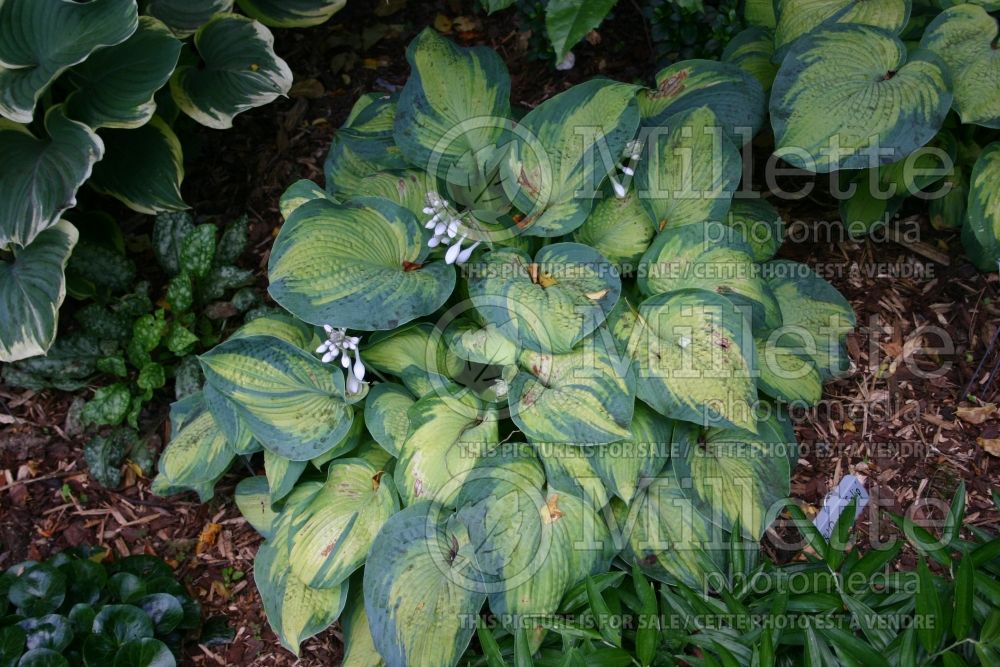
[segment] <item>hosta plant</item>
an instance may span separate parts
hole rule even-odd
[[[184,173],[182,147],[173,127],[180,112],[208,128],[230,128],[235,116],[287,93],[292,83],[291,71],[272,49],[273,35],[259,22],[284,27],[320,23],[342,7],[345,0],[238,0],[247,16],[234,13],[233,0],[89,0],[5,0],[0,5],[0,310],[0,361],[11,361],[44,354],[55,339],[58,309],[66,293],[64,269],[79,235],[64,213],[75,206],[78,191],[85,184],[98,193],[113,197],[141,214],[186,210],[180,189]]]
[[[261,453],[263,473],[239,482],[235,499],[250,523],[266,537],[255,562],[255,580],[272,627],[289,649],[341,618],[349,664],[456,665],[487,607],[505,628],[525,627],[527,654],[540,648],[548,627],[533,620],[555,612],[587,579],[634,566],[655,580],[700,586],[707,572],[725,566],[730,537],[758,541],[786,497],[797,450],[784,409],[818,402],[824,381],[848,369],[843,339],[855,323],[851,307],[834,288],[805,265],[774,258],[784,232],[777,211],[751,192],[734,199],[740,180],[740,147],[732,126],[748,114],[762,118],[764,94],[756,80],[732,65],[676,94],[661,81],[655,89],[598,79],[567,89],[512,121],[509,75],[498,55],[487,48],[459,48],[427,29],[406,50],[412,74],[398,95],[365,95],[358,101],[328,152],[325,187],[304,180],[291,186],[280,201],[285,220],[268,259],[269,293],[287,313],[255,319],[200,358],[206,385],[171,410],[172,440],[160,460],[155,492],[196,491],[204,500],[238,457]]]

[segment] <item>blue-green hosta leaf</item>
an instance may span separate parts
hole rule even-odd
[[[391,332],[377,333],[370,338],[368,346],[361,350],[366,364],[381,372],[399,377],[408,391],[419,398],[431,392],[451,385],[449,359],[443,338],[433,325],[426,323],[414,323]]]
[[[195,491],[203,503],[212,498],[216,482],[226,472],[236,455],[209,410],[202,408],[177,431],[161,455],[158,464],[158,476],[153,480],[152,491],[158,495],[170,495],[187,490]]]
[[[738,521],[747,538],[754,541],[760,540],[766,528],[783,508],[790,489],[790,471],[788,450],[789,444],[780,425],[773,419],[757,421],[758,435],[740,429],[712,428],[705,431],[701,438],[685,437],[673,440],[677,446],[671,467],[679,488],[688,489],[692,502],[707,520],[731,532]]]
[[[358,99],[345,122],[335,134],[325,162],[326,190],[332,194],[349,193],[353,195],[364,194],[359,185],[362,179],[383,170],[401,170],[409,167],[394,139],[394,124],[397,105],[395,96],[373,93],[367,93]]]
[[[604,507],[608,502],[610,496],[596,468],[591,454],[597,447],[581,447],[574,443],[562,443],[544,442],[535,446],[536,452],[544,467],[545,481],[550,491],[560,491],[585,499],[596,507]]]
[[[270,293],[278,303],[306,322],[370,331],[391,329],[437,310],[453,291],[455,280],[455,269],[441,261],[425,262],[428,252],[423,229],[411,213],[389,201],[375,198],[360,198],[346,204],[335,204],[326,200],[312,201],[296,209],[282,227],[269,260]]]
[[[363,565],[371,545],[382,526],[400,508],[390,477],[385,475],[370,464],[359,459],[340,459],[329,465],[325,487],[309,505],[301,509],[293,519],[290,547],[290,565],[292,573],[309,586],[319,588],[329,588],[346,583],[348,576]]]
[[[409,431],[408,409],[414,404],[415,399],[402,385],[386,382],[374,385],[367,396],[365,407],[365,421],[372,436],[384,449],[397,458]]]
[[[40,233],[58,222],[62,213],[76,205],[75,195],[80,186],[90,177],[93,165],[104,156],[104,145],[99,136],[81,123],[68,119],[63,106],[55,106],[45,116],[45,126],[48,137],[36,138],[22,125],[0,121],[0,248],[13,244],[27,246]]]
[[[609,491],[627,503],[631,503],[636,494],[658,475],[670,458],[673,427],[673,422],[660,415],[640,401],[636,403],[629,436],[619,442],[588,449],[593,467]]]
[[[546,31],[555,53],[555,58],[557,62],[562,60],[570,50],[592,30],[596,29],[615,5],[618,0],[591,0],[583,3],[578,0],[550,0],[545,6],[545,21]]]
[[[739,232],[720,222],[703,222],[667,228],[658,236],[641,261],[638,282],[639,288],[647,295],[659,294],[687,288],[708,290],[724,296],[738,306],[750,309],[754,328],[767,330],[781,326],[781,311],[765,280],[759,274],[750,247]]]
[[[283,218],[287,219],[296,209],[304,204],[317,199],[328,199],[337,204],[337,200],[333,198],[322,188],[312,181],[303,178],[289,186],[281,196],[279,202],[279,209]]]
[[[695,223],[724,220],[741,177],[741,160],[739,152],[720,127],[717,116],[707,107],[697,107],[669,117],[663,122],[664,131],[653,135],[653,141],[636,170],[636,182],[640,197],[658,230]]]
[[[668,120],[672,115],[706,106],[716,115],[718,124],[737,145],[741,146],[750,140],[763,126],[766,116],[766,95],[755,78],[735,64],[696,59],[677,62],[659,72],[656,77],[656,88],[642,91],[638,98],[643,128],[672,127]]]
[[[927,28],[921,41],[921,47],[936,53],[948,66],[954,85],[954,107],[964,123],[971,123],[993,128],[1000,128],[1000,51],[997,47],[998,33],[998,21],[982,7],[967,3],[952,7],[941,13]]]
[[[149,0],[145,10],[146,14],[157,18],[167,26],[179,37],[183,38],[192,34],[217,14],[231,11],[233,6],[233,0]]]
[[[319,344],[319,339],[312,327],[290,316],[283,314],[269,314],[252,320],[242,325],[229,339],[268,336],[280,339],[298,348],[308,351],[314,350]]]
[[[741,233],[750,249],[755,262],[767,261],[775,256],[784,239],[784,223],[778,211],[766,199],[735,199],[724,222]]]
[[[268,482],[266,476],[256,476],[243,478],[237,485],[234,492],[234,500],[241,514],[253,528],[265,538],[270,538],[273,534],[273,527],[278,514],[272,507]]]
[[[59,221],[56,225],[45,230],[27,247],[13,250],[11,259],[0,259],[0,320],[5,323],[0,329],[0,361],[10,362],[46,353],[55,338],[58,320],[58,312],[66,293],[65,267],[78,238],[77,230],[67,221]]]
[[[521,353],[518,362],[521,369],[510,384],[509,399],[513,420],[532,443],[539,444],[555,442],[582,446],[613,442],[628,436],[634,404],[635,380],[628,362],[620,358],[610,333],[602,328],[571,352],[563,354],[541,353],[526,350]]]
[[[633,273],[635,266],[652,241],[656,233],[653,221],[635,190],[629,190],[624,198],[606,196],[597,203],[582,226],[573,232],[573,241],[593,247],[600,255],[617,264],[621,273]]]
[[[441,178],[456,178],[458,174],[479,174],[479,152],[494,145],[508,124],[510,81],[504,62],[495,51],[484,47],[462,48],[454,45],[431,28],[426,28],[409,44],[406,54],[411,70],[411,75],[400,94],[395,120],[394,140],[408,161],[413,165]]]
[[[288,92],[292,82],[292,75],[286,63],[274,53],[272,33],[255,21],[233,14],[219,14],[197,30],[194,37],[194,43],[204,66],[182,64],[175,72],[170,82],[172,95],[178,106],[184,113],[203,125],[216,129],[228,129],[236,115],[250,109],[267,104]]]
[[[476,626],[475,620],[486,598],[485,593],[465,585],[474,566],[468,554],[469,538],[464,527],[447,521],[440,507],[427,501],[394,514],[383,527],[372,546],[364,571],[365,610],[375,646],[388,667],[406,667],[410,665],[425,667],[454,667],[468,645]]]
[[[736,426],[755,431],[755,419],[752,413],[757,397],[753,371],[756,355],[749,325],[740,311],[725,297],[705,290],[685,289],[651,297],[642,303],[637,312],[627,306],[621,309],[613,326],[615,337],[625,345],[628,357],[635,365],[638,397],[663,416],[708,426]]]
[[[997,184],[1000,173],[1000,142],[994,142],[985,148],[974,166],[969,186],[969,190],[966,221],[962,231],[962,241],[966,251],[978,268],[983,271],[994,271],[1000,258],[1000,194]]]
[[[722,61],[736,65],[755,78],[760,84],[765,93],[770,90],[778,68],[772,61],[774,53],[774,41],[772,31],[766,28],[751,26],[738,33],[727,45],[722,55]]]
[[[150,120],[156,109],[154,94],[167,83],[177,64],[182,45],[164,24],[152,17],[144,16],[139,19],[139,28],[130,38],[118,45],[97,51],[81,64],[71,69],[68,74],[69,80],[77,88],[66,100],[67,115],[95,129],[102,127],[123,128],[139,128]]]
[[[600,184],[608,174],[613,174],[627,144],[635,135],[640,120],[635,98],[636,86],[605,80],[596,79],[575,86],[547,100],[525,115],[518,124],[508,157],[501,165],[502,185],[514,202],[527,216],[517,224],[521,232],[530,236],[562,236],[581,226],[591,210]]]
[[[805,265],[785,260],[775,260],[764,265],[764,274],[781,309],[783,322],[782,327],[778,329],[779,335],[771,334],[769,343],[782,345],[812,358],[824,380],[843,374],[850,365],[843,342],[844,337],[856,327],[856,317],[851,306],[836,288]]]
[[[567,353],[601,324],[617,302],[621,291],[621,284],[616,267],[591,248],[577,243],[557,243],[545,247],[536,254],[534,261],[526,253],[510,248],[498,248],[485,255],[480,263],[469,267],[468,288],[471,302],[486,322],[495,325],[503,335],[528,349],[559,354]]]
[[[324,23],[345,6],[347,0],[237,0],[238,6],[249,16],[268,26],[280,28],[309,27]]]
[[[207,380],[224,396],[237,405],[250,430],[266,449],[294,461],[305,461],[325,452],[337,444],[350,429],[354,413],[344,399],[344,377],[339,368],[324,365],[312,355],[280,339],[267,336],[232,338],[201,357],[202,367]]]
[[[758,389],[765,394],[800,407],[814,406],[821,399],[823,378],[811,357],[805,354],[800,350],[787,347],[779,343],[783,336],[781,329],[771,333],[767,340],[756,340],[757,366],[761,376],[757,379]]]
[[[352,667],[384,667],[385,664],[374,645],[373,640],[364,606],[363,579],[359,576],[352,579],[350,583],[350,592],[347,604],[340,619],[343,647],[343,653],[342,664]]]
[[[131,36],[138,26],[137,6],[134,0],[98,0],[82,3],[65,0],[5,0],[0,6],[0,115],[20,123],[31,123],[36,102],[52,82],[67,68],[83,61],[98,48],[118,44]]]
[[[858,24],[881,28],[893,34],[899,34],[908,21],[911,8],[911,0],[876,0],[861,2],[850,0],[775,0],[775,6],[777,23],[774,34],[776,57],[779,61],[788,51],[788,47],[798,39],[812,32],[822,25],[823,30],[831,25],[840,24]]]
[[[862,25],[835,25],[809,35],[792,46],[777,75],[771,95],[770,109],[776,144],[776,154],[795,166],[818,172],[866,168],[897,161],[931,140],[939,129],[952,103],[951,78],[943,61],[929,50],[918,50],[908,57],[905,45],[894,35],[881,29]]]
[[[166,122],[155,116],[139,129],[114,129],[103,131],[101,136],[106,146],[106,157],[95,166],[88,184],[97,191],[114,197],[133,210],[151,215],[167,211],[179,211],[189,208],[182,198],[180,187],[184,177],[183,156],[180,141]]]

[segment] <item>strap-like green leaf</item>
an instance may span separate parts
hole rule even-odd
[[[347,0],[237,0],[237,4],[246,14],[267,26],[281,28],[307,27],[322,24],[328,20],[345,6]]]
[[[584,2],[577,0],[550,0],[545,6],[545,20],[546,30],[555,53],[556,60],[560,61],[588,33],[598,27],[617,2],[617,0],[591,0]]]

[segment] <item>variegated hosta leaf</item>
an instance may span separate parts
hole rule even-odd
[[[139,19],[139,28],[130,38],[118,45],[98,50],[85,61],[69,71],[68,78],[77,89],[66,99],[66,109],[69,116],[92,127],[137,128],[150,121],[156,109],[154,94],[166,84],[175,69],[181,49],[181,44],[164,24],[155,18],[144,16]]]
[[[636,403],[629,436],[621,441],[608,445],[601,445],[588,450],[594,468],[608,490],[628,504],[642,488],[658,475],[670,458],[674,422],[657,413],[640,401]]]
[[[149,0],[145,10],[146,14],[157,18],[170,28],[173,33],[182,38],[189,36],[206,23],[216,14],[230,12],[233,6],[233,0]]]
[[[784,223],[778,211],[766,199],[735,199],[724,222],[741,233],[750,249],[754,262],[764,262],[775,256],[784,240]]]
[[[101,131],[106,147],[106,157],[95,166],[88,184],[99,192],[115,197],[131,209],[146,214],[189,209],[182,197],[180,187],[184,177],[183,156],[180,142],[168,124],[155,115],[149,122],[137,129],[116,129]]]
[[[237,4],[243,12],[267,26],[281,28],[308,27],[324,23],[345,6],[347,0],[237,0]]]
[[[997,186],[1000,175],[1000,142],[994,142],[985,148],[974,166],[969,186],[969,191],[966,222],[962,231],[962,239],[964,248],[977,267],[983,271],[995,271],[1000,257],[1000,191]]]
[[[481,326],[467,320],[458,320],[445,331],[448,350],[463,360],[483,365],[506,366],[516,364],[519,353],[519,345],[501,333],[497,325],[489,324]]]
[[[95,0],[83,3],[66,0],[5,0],[0,6],[0,115],[20,123],[31,123],[36,102],[52,82],[66,69],[83,61],[98,48],[117,44],[127,39],[138,27],[136,0]]]
[[[749,325],[740,311],[726,297],[704,290],[686,289],[651,297],[642,303],[637,313],[627,306],[616,313],[617,317],[613,325],[615,337],[625,345],[629,357],[635,365],[638,397],[663,416],[708,426],[735,426],[755,431],[754,408],[757,396],[753,372],[756,355]]]
[[[887,224],[896,213],[905,196],[892,197],[876,193],[872,188],[873,184],[872,170],[864,170],[855,174],[854,178],[850,179],[848,187],[854,187],[854,193],[839,202],[840,217],[848,234],[855,238],[860,238]]]
[[[819,172],[872,167],[897,161],[931,140],[939,129],[952,103],[951,78],[943,61],[931,52],[920,49],[908,57],[906,47],[896,36],[881,29],[860,25],[835,25],[808,35],[793,46],[778,72],[772,92],[770,108],[776,143],[776,154],[795,166]]]
[[[806,265],[786,260],[775,260],[764,265],[763,270],[771,289],[781,308],[783,323],[776,334],[772,332],[769,342],[787,347],[812,358],[824,379],[842,375],[850,365],[842,339],[856,327],[856,319],[853,309],[840,292]]]
[[[201,361],[206,380],[240,408],[243,417],[254,436],[270,451],[295,461],[308,460],[334,447],[350,429],[353,416],[352,408],[344,402],[344,377],[339,368],[324,365],[314,356],[279,339],[266,336],[255,336],[228,340],[202,356]]]
[[[58,312],[66,293],[65,267],[79,236],[76,228],[65,220],[39,233],[28,247],[14,249],[10,258],[0,258],[0,322],[4,323],[0,328],[0,361],[7,363],[30,357],[45,354],[55,339],[58,320]]]
[[[966,216],[966,211],[969,189],[969,170],[963,166],[957,165],[948,171],[945,178],[949,188],[946,193],[931,200],[928,205],[928,213],[931,224],[937,230],[963,228]]]
[[[518,362],[521,369],[510,384],[508,396],[513,420],[532,443],[538,444],[555,442],[583,446],[616,441],[628,436],[634,404],[635,380],[628,361],[620,357],[609,331],[600,329],[570,352],[563,354],[541,353],[526,350],[521,353]]]
[[[412,165],[439,177],[461,184],[472,175],[480,172],[480,150],[494,146],[508,125],[510,81],[504,62],[494,50],[485,47],[462,48],[454,45],[431,28],[425,28],[408,46],[406,54],[411,74],[400,94],[395,121],[395,142]]]
[[[412,505],[421,500],[430,499],[443,504],[451,503],[462,487],[462,483],[482,457],[486,457],[493,445],[499,441],[497,415],[486,408],[482,402],[467,390],[454,389],[450,391],[441,390],[419,399],[408,411],[409,433],[401,448],[394,474],[395,486],[403,505]]]
[[[307,461],[292,461],[268,450],[264,450],[264,458],[265,474],[268,484],[269,495],[272,503],[277,503],[291,492],[309,464]]]
[[[772,61],[774,54],[774,41],[772,31],[766,28],[751,26],[738,33],[727,45],[722,55],[722,60],[736,65],[755,78],[760,84],[765,93],[770,90],[778,68]]]
[[[434,185],[428,174],[419,170],[409,169],[399,172],[378,172],[365,177],[359,182],[356,192],[350,189],[341,190],[341,195],[369,196],[382,198],[394,202],[412,213],[419,221],[429,217],[422,212],[426,205],[426,193],[434,189]]]
[[[695,507],[711,522],[730,532],[738,521],[747,538],[754,541],[761,539],[766,528],[783,508],[790,489],[789,446],[782,430],[773,419],[757,421],[758,434],[736,429],[711,428],[704,432],[701,437],[675,439],[676,448],[672,468],[679,487],[689,490]]]
[[[234,492],[234,500],[241,514],[253,528],[265,538],[270,538],[273,534],[273,528],[278,515],[272,507],[267,478],[263,475],[243,478],[237,485]]]
[[[409,432],[409,420],[407,412],[415,402],[414,396],[402,386],[388,382],[377,383],[370,391],[365,402],[365,422],[373,438],[394,457],[398,457],[401,447]]]
[[[244,111],[267,104],[288,92],[292,83],[292,75],[287,65],[273,50],[273,35],[256,21],[233,14],[219,14],[197,30],[194,37],[194,44],[203,61],[203,65],[183,64],[177,68],[170,82],[173,98],[183,112],[201,124],[214,129],[227,129],[232,126],[233,118]]]
[[[312,351],[319,345],[319,339],[312,327],[296,319],[284,314],[268,314],[249,321],[244,324],[231,335],[230,339],[266,336],[277,338],[303,350]]]
[[[911,0],[873,0],[862,2],[851,0],[775,0],[777,23],[774,35],[777,60],[783,58],[789,47],[793,42],[821,26],[824,30],[831,25],[842,24],[858,24],[881,28],[893,34],[899,34],[908,21],[911,7]]]
[[[385,664],[374,645],[373,640],[364,606],[363,581],[361,576],[355,576],[350,583],[350,591],[347,604],[340,618],[340,622],[343,645],[343,653],[342,664],[348,667],[384,667]]]
[[[157,495],[165,496],[188,490],[196,492],[203,504],[213,497],[215,484],[227,470],[236,455],[228,443],[225,436],[209,410],[202,405],[184,424],[180,430],[172,434],[171,440],[160,456],[158,464],[158,475],[154,480],[151,489]]]
[[[798,407],[808,407],[817,404],[822,396],[822,377],[811,357],[796,349],[779,344],[784,334],[781,329],[775,331],[765,340],[756,340],[757,364],[760,375],[757,382],[759,390],[765,394],[784,401]]]
[[[667,228],[658,236],[641,261],[638,282],[639,287],[647,296],[689,288],[707,290],[725,296],[737,306],[749,311],[755,329],[773,329],[781,325],[780,309],[764,279],[760,276],[750,248],[740,233],[727,225],[717,222],[703,222]]]
[[[700,590],[707,582],[706,575],[723,564],[728,538],[721,529],[713,525],[697,511],[687,495],[688,490],[680,487],[668,466],[645,490],[640,492],[630,506],[616,500],[612,502],[616,525],[610,527],[612,534],[622,534],[626,540],[623,558],[639,567],[647,576],[668,583],[679,581]]]
[[[993,128],[1000,128],[1000,51],[997,47],[998,37],[998,21],[982,7],[967,3],[952,7],[939,15],[927,28],[921,41],[921,46],[937,54],[948,65],[954,86],[954,107],[964,123],[971,123]]]
[[[496,326],[502,334],[528,349],[558,354],[567,353],[601,324],[617,302],[621,291],[621,283],[616,267],[590,247],[574,243],[556,243],[545,247],[537,253],[533,261],[526,253],[510,248],[498,248],[485,255],[480,263],[469,267],[468,287],[471,303],[487,322]]]
[[[287,220],[291,213],[304,204],[317,199],[327,199],[334,203],[339,203],[322,188],[310,180],[302,179],[289,186],[281,196],[279,202],[279,207],[282,217]]]
[[[604,507],[608,502],[610,496],[595,466],[594,458],[590,455],[597,447],[583,447],[570,443],[543,442],[535,446],[536,452],[544,467],[545,481],[550,491],[559,491],[584,499],[595,507]]]
[[[319,588],[329,588],[343,584],[351,573],[363,565],[373,540],[388,518],[400,508],[390,477],[384,475],[368,463],[359,459],[340,459],[330,464],[324,489],[292,519],[290,565],[292,573],[309,586]]]
[[[647,151],[637,168],[636,183],[643,203],[651,215],[658,230],[706,221],[724,221],[741,176],[741,160],[739,152],[721,128],[717,116],[707,107],[698,107],[665,118],[656,134],[651,135]]]
[[[315,200],[296,209],[282,227],[273,247],[268,266],[270,283],[269,292],[280,305],[307,322],[368,331],[392,329],[438,309],[453,291],[455,282],[455,269],[441,261],[425,262],[428,252],[422,227],[410,212],[387,200],[375,198],[358,198],[346,204],[335,204],[326,200]]]
[[[205,384],[202,390],[202,397],[206,406],[212,413],[217,424],[225,436],[230,446],[237,454],[246,455],[254,453],[260,450],[261,446],[254,438],[242,416],[238,406],[224,396],[210,384]]]
[[[46,113],[45,126],[48,137],[36,139],[24,126],[0,120],[0,248],[13,244],[28,246],[40,232],[58,223],[62,213],[76,204],[75,196],[78,189],[89,177],[94,164],[104,156],[104,145],[100,138],[84,124],[68,119],[63,106],[55,106]]]
[[[614,173],[628,142],[634,138],[639,122],[639,114],[635,99],[636,86],[605,80],[595,79],[575,86],[547,100],[525,115],[517,125],[508,158],[501,166],[502,183],[509,197],[527,215],[517,224],[525,235],[550,237],[564,235],[581,226],[591,210],[601,182],[610,174]]]
[[[441,508],[430,502],[422,502],[394,514],[383,527],[372,546],[364,571],[365,610],[374,644],[388,667],[454,667],[468,645],[476,626],[476,620],[487,595],[473,586],[466,586],[475,563],[470,559],[469,537],[464,527],[454,521],[448,522]]]
[[[744,17],[747,23],[752,26],[773,30],[776,25],[776,20],[774,4],[774,0],[745,0],[744,9]]]
[[[757,80],[737,65],[726,62],[695,59],[677,62],[658,73],[656,77],[656,88],[642,91],[638,98],[643,128],[673,127],[667,120],[676,114],[706,106],[716,115],[719,124],[738,147],[744,145],[762,128],[766,115],[766,95]]]
[[[452,384],[449,378],[451,372],[449,356],[441,334],[430,323],[414,323],[390,332],[379,332],[370,337],[368,346],[362,350],[365,363],[378,371],[398,377],[409,392],[419,398]]]
[[[635,190],[629,190],[623,199],[606,195],[594,207],[584,224],[572,233],[574,241],[594,248],[600,255],[617,264],[620,272],[629,273],[634,272],[636,263],[649,246],[656,232],[653,222]]]
[[[362,179],[383,170],[405,170],[408,165],[394,139],[394,124],[397,105],[395,96],[373,93],[368,93],[360,97],[353,107],[347,119],[334,135],[325,163],[326,191],[339,196],[343,193],[354,195],[365,194],[359,185]]]

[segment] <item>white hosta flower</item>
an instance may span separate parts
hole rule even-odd
[[[627,144],[622,156],[622,158],[617,167],[626,178],[632,178],[635,174],[635,163],[640,159],[641,153],[641,142],[637,140],[631,140]],[[617,198],[625,198],[627,191],[627,187],[617,179],[615,174],[609,174],[609,178]]]
[[[322,355],[321,359],[322,363],[329,363],[339,360],[343,368],[347,370],[346,388],[348,394],[355,394],[361,391],[366,370],[358,349],[361,338],[347,335],[346,328],[335,328],[329,325],[323,325],[328,338],[316,349],[316,353]],[[350,356],[353,352],[353,362]]]
[[[425,228],[432,231],[432,235],[427,244],[431,249],[441,245],[449,245],[445,258],[446,264],[462,264],[468,261],[474,250],[481,242],[476,242],[464,250],[461,245],[466,241],[468,234],[462,230],[462,221],[455,211],[449,207],[449,202],[441,197],[436,191],[427,192],[426,199],[427,206],[423,209],[424,213],[432,216],[425,224]]]
[[[682,335],[678,338],[677,344],[682,348],[687,348],[692,342],[690,338]]]

